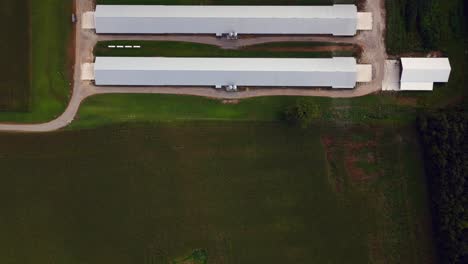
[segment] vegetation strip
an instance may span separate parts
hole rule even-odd
[[[291,58],[315,58],[357,56],[361,53],[359,47],[349,44],[318,43],[310,42],[287,43],[283,42],[255,45],[246,47],[236,50],[227,50],[216,46],[186,42],[160,41],[105,41],[97,43],[94,52],[95,56],[140,56],[189,57],[268,57]],[[117,45],[126,46],[126,45],[137,46],[142,46],[138,49],[113,49],[108,47]],[[327,47],[335,47],[339,50],[337,51],[327,51]],[[323,49],[317,51],[318,47]],[[317,49],[313,52],[311,49]]]
[[[418,121],[419,130],[425,147],[426,163],[426,170],[430,183],[434,218],[441,258],[441,263],[462,263],[468,259],[468,240],[466,236],[468,229],[468,215],[465,211],[468,207],[468,151],[468,115],[466,111],[459,109],[436,111],[423,115]]]

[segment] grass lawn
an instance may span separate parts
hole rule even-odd
[[[30,16],[32,36],[30,43],[26,38],[21,38],[19,47],[31,47],[31,87],[23,86],[26,90],[22,89],[20,98],[26,95],[28,99],[27,112],[0,112],[0,122],[43,122],[48,121],[61,114],[67,105],[70,93],[70,74],[69,47],[72,27],[71,23],[72,1],[54,0],[44,0],[40,1],[30,1],[30,11],[21,10],[23,15],[17,17],[21,20],[28,21]],[[19,67],[21,76],[28,72],[30,63],[24,64],[22,57],[28,56],[29,50],[15,48],[16,44],[8,43],[12,48],[7,56],[14,58],[8,61],[8,66]],[[2,7],[6,5],[27,7],[27,1],[23,0],[19,1],[0,0]],[[2,79],[10,78],[10,74],[2,72]],[[6,14],[8,9],[0,8]],[[15,22],[9,22],[15,24],[14,28],[18,29]],[[5,43],[2,39],[0,43]]]
[[[68,129],[74,129],[98,127],[107,124],[127,122],[169,122],[207,120],[242,121],[276,121],[281,120],[282,114],[286,107],[293,104],[300,97],[262,97],[230,102],[191,96],[146,94],[111,94],[109,95],[99,95],[87,99],[80,108],[76,119]],[[358,122],[381,124],[382,123],[408,123],[414,121],[418,108],[400,103],[398,97],[376,95],[350,99],[337,99],[310,97],[303,99],[310,101],[316,105],[316,121],[331,121],[343,123]]]
[[[0,28],[4,36],[0,40],[0,52],[2,59],[0,62],[0,111],[27,111],[29,106],[30,80],[31,82],[30,71],[30,17],[29,15],[30,11],[29,0],[19,0],[15,1],[5,0],[0,0]],[[13,28],[11,24],[15,25]]]
[[[129,4],[140,5],[144,4],[153,5],[329,5],[334,3],[339,4],[351,4],[355,3],[355,0],[97,0],[97,4],[123,4],[127,5]]]
[[[0,181],[0,263],[36,263],[170,263],[174,260],[193,259],[205,251],[210,263],[434,263],[424,179],[418,141],[412,129],[399,126],[336,126],[325,123],[305,131],[267,122],[191,122],[156,124],[120,125],[88,130],[67,131],[45,134],[0,134],[0,166],[3,172]]]
[[[360,52],[360,47],[349,44],[338,44],[305,42],[295,42],[291,43],[285,42],[270,43],[250,46],[235,50],[224,49],[211,45],[186,42],[162,41],[104,41],[97,44],[94,50],[95,56],[143,56],[152,57],[156,56],[173,57],[268,57],[291,58],[330,58],[334,56],[338,57],[359,56]],[[346,50],[333,52],[329,51],[313,51],[319,47],[326,47],[329,46],[338,46],[352,50]],[[108,45],[140,45],[142,49],[114,49],[108,48]]]

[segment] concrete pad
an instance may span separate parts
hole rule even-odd
[[[399,61],[395,60],[386,60],[385,62],[385,66],[384,79],[382,85],[382,90],[387,91],[399,91],[400,89],[400,84],[401,66]]]
[[[358,12],[357,17],[357,30],[372,30],[373,28],[373,18],[372,13],[368,12]]]
[[[94,68],[94,63],[85,63],[81,65],[81,80],[86,81],[94,80],[95,79]]]
[[[370,64],[358,64],[357,67],[357,82],[371,82],[372,80],[373,75],[372,72],[372,65]]]
[[[408,82],[402,82],[400,85],[400,91],[433,91],[433,87],[434,83],[430,82],[426,83]]]
[[[94,12],[85,12],[82,16],[82,28],[85,29],[95,29],[95,19]]]

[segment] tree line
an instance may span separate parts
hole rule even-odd
[[[410,51],[422,51],[435,49],[439,50],[446,46],[446,44],[462,40],[468,36],[468,1],[462,0],[393,0],[391,1],[386,1],[388,19],[387,32],[387,45],[391,53],[397,53]]]
[[[463,109],[452,109],[448,110],[439,110],[426,113],[418,118],[418,126],[425,153],[425,162],[432,202],[432,208],[435,232],[441,263],[468,263],[468,113]]]

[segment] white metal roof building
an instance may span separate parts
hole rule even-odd
[[[448,58],[401,58],[402,71],[400,87],[400,90],[404,90],[429,91],[433,90],[433,84],[436,82],[448,82],[450,76],[451,68]]]
[[[288,59],[280,58],[174,58],[152,57],[97,57],[94,65],[95,85],[114,86],[227,86],[233,85],[238,86],[258,86],[271,87],[275,86],[310,87],[354,88],[356,84],[358,67],[355,58]]]
[[[358,22],[358,14],[356,5],[307,6],[182,6],[145,5],[97,5],[95,13],[95,25],[97,34],[224,34],[228,33],[249,34],[327,34],[347,36],[352,36],[356,34]]]

